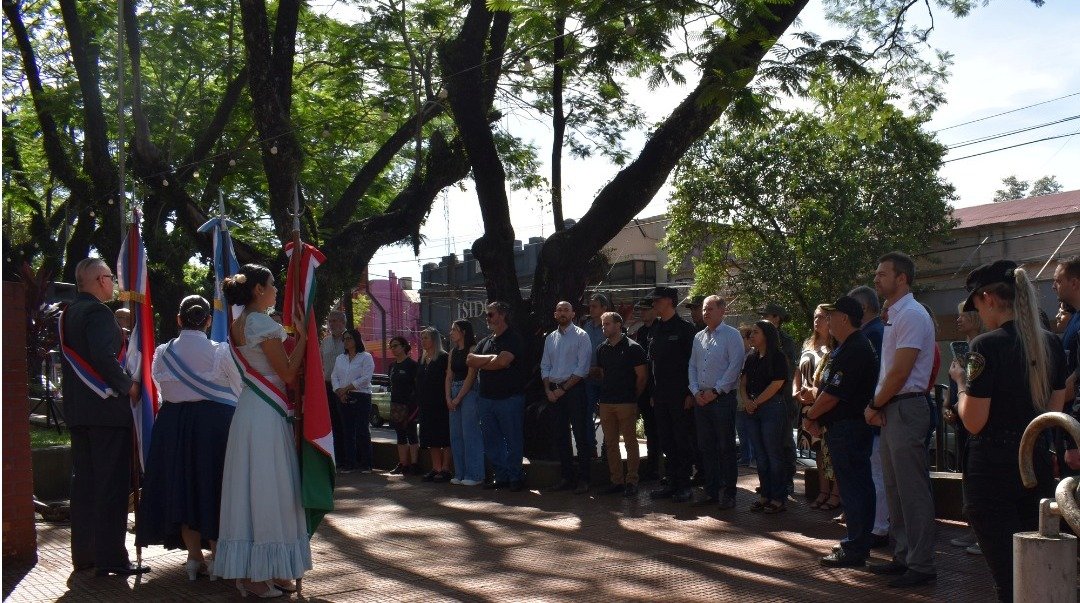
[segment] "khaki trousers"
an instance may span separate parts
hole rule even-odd
[[[637,403],[599,403],[599,416],[604,437],[610,474],[611,484],[637,484],[640,459],[636,431],[638,413]],[[627,468],[624,480],[622,461],[618,447],[620,434],[626,447]]]

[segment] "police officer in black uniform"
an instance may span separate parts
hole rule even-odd
[[[964,510],[995,581],[998,598],[1002,601],[1012,601],[1012,534],[1037,529],[1039,499],[1054,496],[1049,446],[1037,445],[1033,459],[1039,486],[1030,490],[1023,488],[1017,460],[1020,440],[1027,425],[1041,412],[1061,410],[1066,400],[1064,354],[1051,333],[1042,329],[1038,321],[1035,291],[1024,270],[1011,261],[1001,260],[975,268],[967,278],[968,297],[963,311],[977,310],[988,331],[972,340],[965,367],[954,360],[949,375],[959,384],[958,413],[970,435],[967,443],[963,471]]]
[[[689,390],[689,360],[696,331],[693,325],[677,314],[678,293],[675,288],[658,286],[648,295],[657,314],[657,320],[651,328],[649,354],[653,386],[653,404],[660,441],[666,457],[665,472],[668,482],[666,486],[650,493],[652,499],[672,498],[674,502],[686,502],[691,499],[690,472],[695,453],[693,432],[694,424],[692,410],[693,398]]]
[[[825,441],[829,450],[844,506],[848,535],[831,554],[821,559],[822,566],[831,567],[862,567],[869,556],[876,505],[876,497],[871,472],[873,433],[863,416],[864,408],[872,403],[880,366],[878,357],[870,341],[860,329],[863,313],[862,305],[852,297],[843,296],[834,303],[821,306],[828,314],[830,331],[840,344],[826,357],[819,391],[814,391],[816,401],[804,413],[803,427],[810,433],[824,432]]]
[[[662,453],[656,426],[655,414],[652,402],[653,379],[650,369],[645,390],[638,400],[639,413],[642,419],[646,439],[647,457],[642,463],[640,471],[640,478],[642,482],[658,479],[658,468]],[[655,311],[651,299],[644,298],[635,303],[635,309],[639,311],[643,323],[633,334],[633,338],[647,353],[651,339],[650,331],[652,326],[656,321]]]

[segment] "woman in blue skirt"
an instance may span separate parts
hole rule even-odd
[[[210,341],[205,334],[213,318],[210,304],[201,296],[193,295],[182,300],[177,320],[181,330],[178,337],[156,348],[152,365],[152,373],[163,401],[153,428],[143,487],[136,541],[138,546],[163,545],[168,549],[187,548],[188,556],[185,566],[190,581],[209,573],[202,549],[215,549],[218,533],[222,478],[228,434],[240,386],[240,378],[231,359],[227,345]]]

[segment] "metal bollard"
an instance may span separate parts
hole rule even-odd
[[[1075,536],[1059,533],[1060,518],[1064,518],[1074,531],[1080,532],[1080,506],[1077,502],[1077,490],[1080,480],[1070,477],[1060,481],[1055,491],[1055,500],[1043,499],[1040,503],[1039,532],[1020,532],[1013,536],[1013,597],[1016,602],[1062,603],[1077,601],[1076,581],[1077,577],[1077,540]],[[1025,487],[1032,489],[1037,483],[1032,460],[1034,445],[1043,430],[1050,427],[1063,427],[1075,441],[1080,441],[1080,422],[1064,413],[1053,412],[1040,415],[1024,430],[1019,452],[1020,474]]]

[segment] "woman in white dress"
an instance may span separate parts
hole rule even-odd
[[[265,598],[295,591],[295,580],[312,567],[309,539],[300,490],[300,476],[290,409],[284,396],[285,384],[292,381],[301,368],[307,331],[303,326],[303,316],[294,311],[297,342],[290,356],[283,345],[285,330],[266,314],[275,304],[277,291],[272,273],[263,266],[247,264],[237,274],[224,280],[223,291],[227,304],[245,306],[243,313],[231,324],[230,335],[238,365],[244,377],[244,389],[240,395],[230,429],[225,462],[219,538],[212,571],[220,577],[236,579],[237,590]]]

